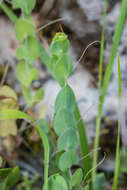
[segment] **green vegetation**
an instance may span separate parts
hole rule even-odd
[[[96,149],[99,145],[99,141],[100,129],[101,119],[103,108],[105,98],[109,82],[111,77],[114,61],[114,60],[116,56],[119,44],[124,27],[127,16],[127,1],[125,0],[123,0],[121,5],[120,14],[115,30],[111,52],[108,65],[106,69],[105,75],[104,76],[104,80],[101,91],[98,107],[98,113],[96,125],[96,136],[94,144],[94,148]],[[94,152],[93,163],[93,167],[95,167],[97,163],[97,160],[98,156],[97,152]],[[96,170],[94,170],[92,176],[93,180],[93,182],[96,175]]]
[[[97,165],[98,157],[98,151],[101,119],[104,101],[112,72],[114,60],[116,56],[123,29],[124,27],[127,15],[127,0],[122,1],[121,6],[120,15],[116,26],[111,53],[104,77],[104,81],[102,85],[103,58],[104,44],[104,35],[106,11],[106,0],[105,3],[105,8],[103,22],[103,27],[101,45],[99,77],[99,91],[100,97],[98,107],[98,113],[96,125],[96,135],[94,145],[93,167],[90,156],[90,152],[84,123],[81,117],[74,93],[73,91],[67,82],[68,77],[73,73],[72,62],[68,54],[69,46],[70,44],[66,34],[60,32],[55,35],[50,45],[49,52],[48,54],[37,38],[35,25],[30,14],[35,6],[35,0],[12,0],[13,9],[21,9],[21,15],[18,19],[13,12],[7,6],[2,0],[0,6],[15,25],[14,27],[15,35],[20,44],[16,53],[18,64],[16,70],[17,79],[21,85],[23,95],[25,99],[27,107],[26,108],[26,113],[20,111],[16,103],[18,101],[14,91],[8,87],[3,86],[3,90],[0,94],[7,97],[0,102],[1,107],[0,114],[0,122],[4,121],[8,122],[8,127],[10,119],[14,122],[18,119],[24,119],[33,124],[39,133],[43,144],[44,154],[44,182],[42,185],[42,190],[54,190],[58,189],[63,190],[104,190],[105,178],[104,174],[96,174],[96,169],[99,164],[101,164],[104,159]],[[54,106],[54,113],[53,122],[54,130],[57,136],[57,151],[55,155],[55,159],[54,163],[55,167],[54,171],[50,172],[50,160],[52,160],[49,140],[50,127],[44,119],[37,120],[28,114],[27,110],[33,107],[42,100],[44,96],[44,92],[42,87],[35,91],[32,87],[32,81],[39,79],[39,71],[34,67],[34,63],[39,57],[43,64],[45,64],[54,78],[60,85],[61,89],[56,98]],[[32,188],[32,184],[37,180],[38,176],[35,176],[35,179],[30,180],[26,177],[19,183],[22,174],[17,166],[11,170],[10,168],[0,169],[0,190],[8,190],[18,183],[18,190],[25,188],[28,190]],[[120,108],[121,86],[121,82],[120,63],[118,58],[118,98],[119,102],[118,113],[118,134],[116,152],[116,165],[113,185],[112,190],[117,190],[118,178],[120,170]],[[82,160],[82,167],[72,172],[71,167],[78,164],[80,160]],[[12,99],[8,98],[8,91],[10,95],[10,91]],[[80,147],[80,155],[79,157],[78,150],[79,145]],[[0,166],[2,166],[2,158],[0,158]],[[15,134],[16,129],[13,129]]]

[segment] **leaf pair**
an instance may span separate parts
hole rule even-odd
[[[56,33],[55,37],[54,37],[50,46],[50,51],[48,56],[48,54],[42,46],[43,45],[39,44],[40,58],[42,62],[47,66],[50,71],[53,77],[57,80],[60,85],[60,86],[64,87],[66,85],[66,81],[68,77],[72,72],[72,62],[69,56],[68,55],[69,45],[69,40],[67,39],[67,35],[63,34],[65,33]]]
[[[24,60],[28,63],[31,64],[35,61],[36,61],[39,56],[39,48],[37,39],[34,37],[30,36],[25,40],[27,41],[25,41],[19,46],[17,50],[16,55],[19,60]]]
[[[44,91],[41,89],[39,89],[33,94],[31,86],[32,81],[38,79],[39,75],[38,71],[32,66],[32,64],[39,56],[40,52],[39,47],[39,43],[36,38],[35,33],[35,28],[32,20],[31,17],[27,16],[24,17],[26,18],[21,18],[16,22],[15,29],[15,33],[17,38],[21,43],[22,44],[18,47],[16,55],[20,62],[19,63],[17,66],[17,77],[22,86],[23,96],[24,94],[25,99],[29,106],[31,106],[41,101],[44,95]]]
[[[68,190],[68,187],[65,180],[61,175],[57,174],[50,176],[49,180],[48,181],[48,190],[54,190],[58,189],[63,190]],[[76,186],[76,187],[80,187],[77,189],[82,189],[80,185],[82,180],[83,176],[82,170],[79,168],[73,175],[71,179],[69,184],[70,188],[71,189]]]
[[[17,40],[19,40],[22,44],[18,47],[16,55],[19,60],[24,60],[28,63],[32,64],[39,56],[40,53],[39,48],[39,42],[37,40],[35,33],[35,27],[33,22],[31,18],[31,17],[28,16],[24,18],[21,17],[16,23],[15,26],[15,33]]]
[[[27,88],[29,87],[33,80],[37,80],[39,75],[38,71],[31,65],[30,64],[26,64],[26,63],[22,61],[23,62],[20,62],[17,66],[17,78],[22,85]]]
[[[69,56],[68,57],[69,42],[66,35],[63,33],[57,33],[54,38],[50,46],[50,56],[51,54],[50,63],[50,69],[54,77],[59,83],[62,87],[65,86],[67,78],[72,72],[72,62]]]
[[[23,40],[25,39],[29,36],[35,37],[35,29],[34,24],[31,18],[31,17],[28,16],[24,18],[21,17],[20,20],[19,18],[15,25],[15,29],[14,27],[16,37],[18,41],[19,40],[21,42],[25,41]]]
[[[57,148],[59,152],[62,151],[66,151],[60,156],[59,161],[59,165],[58,163],[59,168],[63,171],[65,171],[73,165],[78,164],[78,157],[76,151],[76,150],[78,146],[78,140],[76,132],[76,121],[74,116],[75,104],[75,98],[73,92],[69,86],[67,85],[61,90],[57,96],[55,104],[55,111],[54,124],[54,128],[56,133],[59,137],[57,143]]]
[[[65,131],[69,129],[76,129],[76,121],[73,113],[74,113],[75,108],[76,104],[74,95],[72,90],[67,84],[59,93],[56,98],[55,105],[55,110],[54,125],[55,131],[58,136],[59,136]]]

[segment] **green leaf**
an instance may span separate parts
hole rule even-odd
[[[73,175],[71,180],[70,183],[70,188],[74,187],[75,186],[79,186],[83,178],[83,173],[81,168],[77,169]]]
[[[40,127],[41,127],[46,134],[48,134],[50,131],[50,127],[46,120],[42,119],[40,119],[39,122]]]
[[[58,81],[61,86],[64,86],[66,84],[66,80],[68,76],[72,73],[72,62],[69,56],[68,57],[69,42],[66,35],[63,33],[57,33],[53,39],[50,48],[51,57],[50,62],[50,69],[54,78]]]
[[[41,88],[37,90],[32,98],[31,103],[30,101],[31,106],[38,103],[43,99],[44,95],[44,90]]]
[[[66,130],[70,128],[71,128],[75,129],[76,127],[76,122],[74,116],[69,110],[70,109],[66,109],[64,108],[60,110],[56,113],[54,120],[54,125],[55,131],[58,136],[60,135]]]
[[[76,149],[78,146],[78,141],[76,133],[77,132],[73,129],[68,129],[63,132],[65,133],[62,133],[60,137],[58,139],[57,143],[58,151],[64,150],[67,151],[70,149]]]
[[[39,56],[39,48],[37,39],[34,37],[28,37],[28,38],[23,44],[18,47],[16,54],[17,58],[20,60],[24,59],[25,61],[29,63],[33,63]]]
[[[54,77],[59,83],[62,87],[66,84],[67,77],[72,73],[72,62],[70,58],[67,54],[63,54],[58,60],[56,64],[54,66],[52,72]]]
[[[17,166],[13,169],[11,170],[13,171],[11,171],[6,179],[7,186],[10,188],[11,188],[19,181],[20,177],[20,171],[18,167]]]
[[[60,56],[64,53],[67,53],[69,49],[69,45],[70,45],[68,38],[67,40],[67,35],[63,33],[59,32],[60,33],[56,33],[55,37],[54,37],[50,46],[50,52],[53,56],[54,54],[57,55],[59,57]]]
[[[21,0],[12,0],[13,8],[16,9],[20,9],[18,8],[22,9],[23,12],[27,15],[29,15],[35,6],[36,1],[34,0],[25,0],[27,1]]]
[[[71,150],[67,152],[64,152],[61,156],[59,160],[59,166],[60,170],[65,171],[73,165],[74,165],[78,164],[78,157],[77,152],[73,151],[75,150]]]
[[[99,174],[97,174],[94,182],[92,188],[92,190],[104,190],[105,188],[105,177],[103,173]]]
[[[25,113],[18,110],[12,109],[7,109],[5,110],[1,110],[0,113],[0,120],[13,119],[26,119],[31,121],[32,120],[30,116],[26,114]]]
[[[17,39],[21,42],[27,37],[30,36],[35,37],[35,30],[33,25],[29,19],[25,19],[21,18],[16,22],[15,27],[15,34]]]
[[[48,181],[48,190],[58,190],[56,189],[61,190],[68,190],[68,188],[66,182],[63,177],[58,174],[57,174],[50,176],[50,177]]]
[[[55,105],[55,111],[56,113],[59,109],[66,108],[70,110],[72,113],[75,109],[76,104],[75,99],[75,97],[73,92],[71,88],[67,85],[59,92],[59,93],[56,98]]]
[[[24,62],[20,62],[17,66],[17,77],[20,83],[27,88],[28,88],[33,80],[37,80],[38,78],[38,72],[32,65],[28,64],[27,64]]]

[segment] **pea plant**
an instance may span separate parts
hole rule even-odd
[[[20,44],[17,50],[16,55],[19,62],[16,68],[16,72],[17,78],[20,83],[22,88],[22,92],[27,104],[27,109],[33,106],[37,103],[43,99],[44,93],[43,89],[41,88],[34,92],[32,88],[32,81],[37,80],[39,75],[38,70],[34,67],[34,63],[39,56],[40,58],[50,71],[52,75],[58,82],[62,88],[57,97],[56,96],[54,119],[53,118],[54,128],[55,131],[58,136],[57,145],[57,151],[58,167],[61,172],[61,176],[59,173],[53,175],[48,178],[49,158],[50,152],[48,139],[46,135],[40,126],[38,121],[36,121],[27,114],[20,111],[16,109],[7,109],[1,110],[0,115],[0,120],[11,119],[26,119],[32,122],[37,128],[41,136],[44,148],[44,182],[43,189],[53,189],[57,186],[62,189],[71,189],[76,186],[81,189],[82,187],[81,182],[83,181],[83,177],[87,175],[86,179],[90,179],[90,173],[88,176],[87,174],[91,168],[91,161],[89,155],[89,149],[85,130],[84,125],[79,112],[74,93],[67,83],[67,79],[70,74],[72,74],[72,61],[68,55],[69,45],[69,41],[64,33],[57,33],[53,39],[50,48],[50,53],[48,54],[37,39],[35,26],[30,14],[35,5],[35,0],[23,2],[12,0],[12,5],[14,9],[21,9],[21,15],[18,19],[11,10],[7,6],[4,2],[0,3],[2,8],[13,22],[15,25],[14,29],[16,37]],[[83,164],[82,169],[78,169],[72,177],[70,169],[72,165],[78,164],[79,160],[77,152],[79,142],[81,147],[81,157],[88,155],[85,159],[83,157]],[[63,176],[68,179],[66,182]],[[79,181],[75,182],[75,177]]]
[[[95,149],[93,163],[93,168],[90,156],[90,150],[88,144],[87,135],[85,130],[85,126],[80,114],[74,93],[68,83],[68,77],[73,74],[72,61],[68,54],[70,44],[66,34],[60,32],[55,35],[50,45],[48,54],[38,39],[36,35],[38,31],[30,14],[35,6],[36,0],[12,0],[11,2],[13,9],[21,9],[21,14],[19,18],[12,11],[3,0],[0,4],[0,6],[14,24],[14,29],[15,35],[20,44],[16,52],[18,63],[16,67],[16,76],[21,85],[23,95],[26,102],[26,107],[25,112],[20,111],[18,107],[14,108],[14,107],[5,106],[4,109],[0,110],[0,121],[9,120],[24,119],[33,124],[37,129],[43,144],[44,154],[44,176],[42,188],[44,190],[54,190],[58,189],[65,190],[103,190],[104,188],[105,179],[104,174],[96,174],[97,160],[97,150],[99,143],[99,132],[101,115],[104,99],[108,85],[111,71],[107,66],[107,71],[105,75],[104,84],[100,98],[100,102],[98,110],[97,127],[97,135],[95,139]],[[32,87],[32,82],[39,79],[39,71],[35,68],[34,63],[40,57],[41,62],[46,65],[54,79],[59,83],[61,89],[56,98],[54,109],[53,124],[55,132],[57,136],[57,150],[52,157],[51,153],[50,140],[48,135],[50,128],[44,119],[36,120],[29,114],[28,110],[43,99],[44,95],[42,87],[35,91]],[[20,173],[17,167],[12,170],[10,168],[2,169],[0,171],[0,176],[7,176],[5,180],[0,181],[0,186],[2,190],[9,189],[19,180]],[[108,66],[112,69],[113,61],[115,56],[122,32],[122,29],[116,30],[117,45],[115,41],[113,55]],[[124,18],[122,24],[118,23],[117,29],[124,27],[126,14],[126,4],[124,4],[121,9],[121,16],[124,9]],[[50,173],[50,163],[55,156],[55,170]],[[76,170],[72,169],[74,165],[79,165],[80,160],[82,162],[81,167]],[[4,94],[4,98],[8,98],[8,94]],[[80,145],[80,155],[79,157],[78,148]],[[102,40],[102,52],[103,54],[103,44],[104,40]],[[118,175],[116,175],[115,182],[117,179]],[[120,150],[118,146],[116,150]],[[13,178],[16,174],[17,178]],[[21,184],[20,189],[23,188]],[[101,55],[101,61],[102,59],[102,54]]]

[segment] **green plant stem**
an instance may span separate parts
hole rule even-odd
[[[104,45],[104,35],[106,22],[106,18],[107,4],[107,0],[104,0],[104,7],[103,22],[102,27],[101,42],[100,52],[99,67],[99,86],[98,84],[99,88],[99,92],[101,89],[102,82],[103,68],[103,59]]]
[[[120,166],[120,102],[119,100],[119,104],[118,108],[119,106],[118,111],[118,132],[117,141],[116,150],[116,154],[115,169],[113,183],[112,190],[117,190],[118,183],[118,179]]]
[[[118,47],[121,37],[125,23],[127,16],[127,0],[123,0],[121,5],[120,14],[115,30],[115,33],[113,39],[113,43],[109,60],[109,63],[106,69],[106,71],[104,77],[103,88],[99,99],[98,112],[96,126],[96,136],[94,142],[94,149],[96,150],[98,148],[99,144],[100,128],[102,112],[104,103],[104,101],[107,91],[108,86],[111,76],[113,68],[114,61],[118,48]],[[94,169],[97,164],[98,154],[95,150],[93,157],[93,168],[94,166]],[[96,171],[95,169],[92,173],[92,181],[94,182],[96,175]]]
[[[99,89],[99,95],[101,95],[102,82],[103,68],[103,60],[104,44],[104,35],[106,22],[106,18],[107,4],[107,0],[104,0],[104,7],[103,22],[102,27],[101,42],[100,53],[99,68],[99,85],[98,83]],[[102,108],[103,108],[101,100],[100,100],[98,108],[98,114],[96,124],[96,135],[94,143],[94,145],[95,151],[97,147],[98,147],[99,143],[100,128],[101,116]],[[97,162],[98,152],[96,151],[94,153],[93,164],[93,168],[95,168],[93,171],[92,169],[92,175],[94,181],[94,176],[96,173],[96,169]]]
[[[76,107],[75,112],[74,112],[77,123],[79,137],[80,141],[81,155],[83,157],[89,154],[90,151],[89,148],[87,137],[85,129],[84,123],[81,117],[78,106],[76,104]],[[83,162],[84,177],[87,173],[88,173],[91,168],[91,161],[90,156],[88,156],[84,158],[82,162]],[[91,176],[91,174],[89,174],[86,179],[89,179]]]
[[[116,158],[115,167],[114,178],[113,183],[112,190],[117,190],[118,183],[118,179],[120,166],[120,103],[122,90],[121,79],[120,64],[119,55],[118,58],[118,102],[119,100],[118,105],[118,134],[117,138],[116,153]]]
[[[48,188],[48,174],[49,160],[49,145],[47,136],[45,134],[40,127],[41,126],[38,126],[35,122],[35,125],[37,128],[43,143],[44,151],[44,184],[42,190],[47,190]]]
[[[1,4],[0,2],[0,6],[2,9],[10,19],[13,23],[16,23],[18,19],[17,17],[9,7],[3,2]]]
[[[104,7],[103,22],[102,28],[101,41],[100,55],[99,66],[99,95],[101,92],[102,82],[103,66],[103,60],[104,44],[104,35],[106,22],[106,18],[107,4],[107,0],[105,0],[104,3]],[[94,143],[94,145],[95,151],[97,147],[98,147],[99,143],[100,128],[101,116],[102,108],[102,104],[101,99],[99,103],[101,104],[98,107],[98,114],[96,124],[96,137]],[[96,169],[92,170],[92,176],[94,175],[96,171],[97,159],[98,155],[98,151],[96,151],[94,152],[93,167],[94,168]]]

